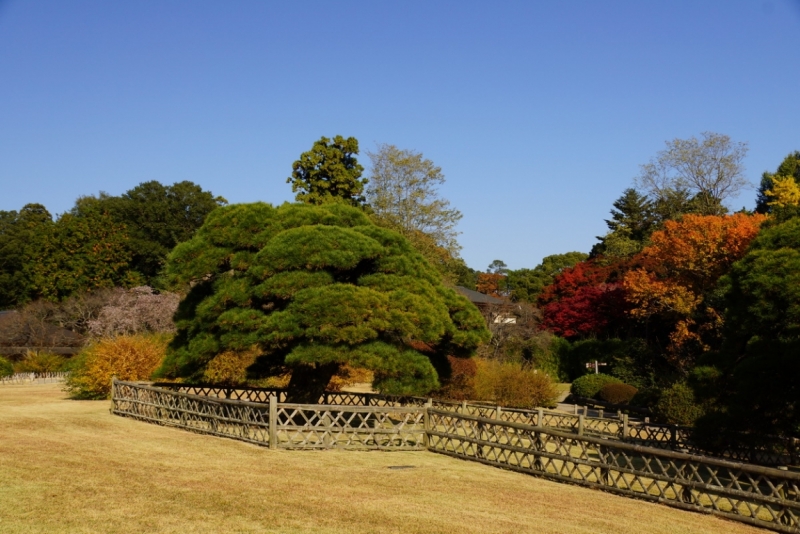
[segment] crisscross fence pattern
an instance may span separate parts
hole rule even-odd
[[[680,508],[714,514],[781,532],[800,532],[800,474],[769,468],[645,447],[622,442],[567,433],[556,430],[430,408],[428,434],[429,450],[456,457],[514,470],[555,480],[598,488],[624,495],[663,503]]]
[[[588,436],[622,440],[629,443],[687,453],[708,455],[708,452],[698,447],[691,439],[691,429],[686,427],[628,420],[628,415],[609,413],[607,417],[592,417],[541,408],[532,410],[508,408],[484,404],[443,400],[409,396],[394,396],[369,393],[325,392],[317,402],[322,405],[403,407],[428,405],[451,412],[497,419],[503,421],[546,427]],[[715,451],[713,455],[739,461],[764,465],[794,465],[800,461],[800,442],[796,440],[776,440],[772,446],[729,447],[721,451]],[[286,402],[287,396],[285,389],[236,386],[232,387],[200,384],[158,383],[154,386],[197,395],[261,403],[267,403],[270,396],[275,395],[279,402]]]
[[[68,372],[48,372],[46,373],[17,373],[10,376],[0,377],[0,385],[7,384],[7,385],[16,384],[45,384],[61,382],[65,381],[69,374]]]
[[[112,413],[170,426],[174,426],[201,433],[236,439],[273,448],[304,449],[325,449],[329,448],[395,450],[424,450],[426,441],[424,421],[426,408],[414,407],[311,405],[279,403],[277,394],[268,396],[266,404],[210,395],[200,395],[129,382],[115,381],[112,385]]]

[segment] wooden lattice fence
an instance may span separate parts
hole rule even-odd
[[[115,380],[112,386],[112,413],[216,436],[227,437],[274,448],[295,449],[331,449],[427,450],[559,481],[598,488],[626,496],[655,501],[688,510],[709,513],[782,532],[800,533],[800,473],[628,443],[618,437],[636,431],[629,428],[627,418],[598,420],[543,410],[517,410],[473,404],[353,393],[326,393],[317,405],[286,404],[283,390],[172,384],[169,388]],[[672,427],[664,427],[658,435],[645,437],[661,445],[681,439]],[[591,433],[614,435],[617,439],[598,437]]]
[[[277,394],[269,395],[265,403],[238,400],[211,395],[198,395],[135,383],[114,380],[112,387],[112,413],[207,434],[236,439],[273,448],[301,449],[340,448],[344,449],[421,450],[425,449],[424,407],[309,405],[281,403]]]
[[[317,403],[326,405],[363,406],[423,406],[428,404],[437,408],[459,413],[536,426],[541,426],[588,436],[621,440],[628,443],[692,454],[719,456],[727,459],[762,465],[795,465],[800,462],[800,443],[796,440],[776,440],[771,446],[731,447],[710,454],[696,445],[691,438],[691,429],[687,427],[629,420],[628,414],[610,413],[606,416],[592,417],[577,413],[573,414],[541,408],[531,410],[507,408],[475,403],[450,401],[409,396],[402,397],[368,393],[326,392]],[[155,386],[191,394],[261,403],[266,403],[271,395],[277,395],[279,402],[286,402],[286,390],[277,388],[233,387],[200,384],[156,383]]]
[[[0,385],[34,384],[45,384],[63,382],[70,374],[66,372],[50,372],[48,373],[17,373],[13,375],[4,377],[0,377]]]
[[[782,532],[800,532],[800,474],[764,467],[628,444],[624,442],[578,435],[551,429],[429,408],[428,449],[439,453],[561,481],[597,488],[624,495],[658,502],[684,509],[713,514]]]

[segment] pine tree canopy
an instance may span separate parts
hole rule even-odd
[[[245,351],[257,347],[261,355],[246,371],[253,379],[291,370],[290,399],[295,402],[314,402],[341,364],[374,370],[376,390],[394,394],[423,394],[438,387],[437,367],[450,355],[468,358],[489,335],[480,312],[465,298],[443,285],[435,269],[399,233],[374,225],[362,210],[338,202],[324,205],[288,204],[276,207],[263,203],[231,205],[214,210],[192,239],[175,247],[167,262],[167,273],[171,283],[192,285],[175,316],[179,332],[159,373],[163,377],[199,378],[210,361],[223,351]]]

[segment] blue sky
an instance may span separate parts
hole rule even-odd
[[[800,4],[798,0],[491,2],[452,1],[222,2],[162,0],[137,2],[0,0],[0,210],[18,209],[28,202],[42,202],[54,215],[70,209],[76,197],[104,191],[117,195],[148,179],[169,183],[189,179],[233,202],[291,200],[290,164],[319,137],[339,134],[358,137],[364,153],[382,142],[420,151],[442,168],[447,180],[440,193],[465,215],[459,227],[463,258],[474,268],[483,269],[494,259],[503,259],[511,268],[534,267],[545,255],[591,248],[614,201],[667,140],[713,131],[750,143],[746,175],[754,183],[800,145]],[[730,203],[735,208],[754,207],[754,189]]]

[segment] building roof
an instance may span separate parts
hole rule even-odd
[[[455,286],[455,290],[457,291],[466,297],[474,304],[485,304],[499,305],[507,303],[504,300],[494,297],[460,286]]]

